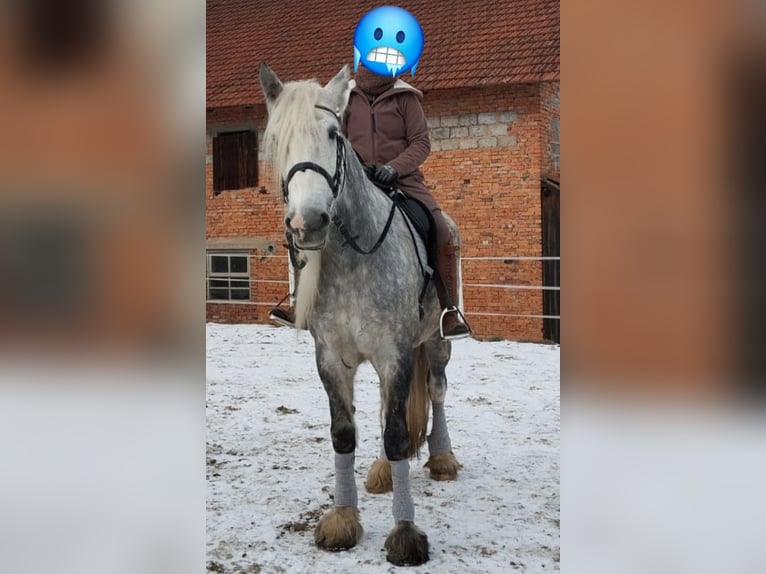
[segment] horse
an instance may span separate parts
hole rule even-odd
[[[395,565],[419,565],[429,560],[428,538],[414,523],[415,508],[409,485],[409,460],[428,441],[430,477],[436,480],[456,480],[459,465],[452,451],[444,410],[447,380],[444,372],[451,355],[451,342],[442,340],[439,330],[440,308],[434,287],[423,275],[418,252],[423,253],[423,241],[412,232],[403,214],[392,207],[392,200],[367,178],[362,165],[342,131],[342,119],[351,88],[347,65],[323,87],[313,79],[283,83],[265,62],[260,66],[260,79],[268,114],[263,144],[283,193],[285,204],[284,222],[292,254],[301,268],[296,297],[296,327],[309,329],[315,343],[317,371],[329,400],[335,472],[334,506],[318,522],[313,536],[317,547],[334,551],[354,548],[362,535],[354,473],[356,438],[353,398],[355,372],[361,363],[370,361],[380,380],[382,450],[370,469],[364,486],[371,493],[393,492],[393,526],[385,542],[386,559]],[[459,233],[453,221],[448,218],[455,245],[459,245]],[[432,416],[431,434],[426,435],[430,408]]]

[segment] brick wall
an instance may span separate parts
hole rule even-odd
[[[207,303],[207,320],[227,323],[256,322],[267,322],[269,308],[281,299],[287,291],[287,262],[283,231],[283,204],[269,164],[259,160],[257,187],[238,190],[229,190],[216,194],[213,188],[212,140],[216,132],[244,129],[256,129],[258,134],[258,157],[263,158],[262,141],[263,129],[265,125],[265,109],[248,107],[208,110],[207,120],[206,187],[206,238],[257,238],[277,245],[277,252],[273,254],[250,249],[251,291],[250,302],[222,303]]]
[[[506,315],[540,315],[542,307],[541,291],[478,287],[470,285],[542,285],[541,265],[538,261],[482,260],[471,259],[478,257],[541,256],[540,176],[541,172],[539,89],[536,85],[518,85],[509,87],[475,88],[425,93],[423,106],[429,119],[433,150],[424,167],[427,184],[444,208],[457,222],[462,234],[463,277],[465,310],[477,336],[482,338],[499,337],[521,340],[541,340],[542,324],[539,319],[512,317]]]
[[[423,167],[427,184],[443,207],[459,224],[463,240],[463,275],[465,308],[477,337],[540,341],[542,337],[541,319],[513,317],[508,315],[540,315],[542,310],[542,292],[538,290],[518,290],[472,286],[477,284],[538,286],[543,284],[540,261],[486,260],[471,259],[477,257],[541,256],[540,178],[550,156],[541,127],[546,120],[540,104],[544,88],[536,84],[426,92],[423,102],[432,138],[432,153]],[[257,250],[251,257],[251,274],[254,280],[250,304],[207,304],[207,319],[222,322],[265,321],[268,307],[284,295],[286,285],[269,281],[286,281],[287,275],[282,233],[283,204],[270,167],[260,162],[258,187],[214,194],[212,188],[212,135],[217,131],[256,127],[261,141],[265,118],[263,108],[228,108],[208,111],[207,204],[207,237],[260,237],[277,243],[277,257],[264,258]]]

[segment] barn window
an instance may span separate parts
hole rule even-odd
[[[249,256],[245,253],[208,253],[207,258],[207,300],[229,300],[233,301],[250,299],[250,273]]]
[[[216,193],[226,190],[240,189],[257,186],[257,138],[254,130],[234,132],[220,133],[213,137],[213,186]]]

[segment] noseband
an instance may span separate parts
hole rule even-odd
[[[336,156],[336,165],[335,174],[332,176],[321,166],[316,163],[308,161],[296,163],[289,170],[287,176],[282,183],[282,189],[284,202],[287,203],[289,190],[288,189],[289,183],[296,173],[306,171],[313,171],[321,175],[327,182],[332,192],[333,199],[337,198],[345,182],[345,148],[340,136],[336,133],[335,137],[337,149]],[[314,107],[331,113],[336,119],[340,127],[341,120],[338,114],[333,110],[325,106],[317,104]]]

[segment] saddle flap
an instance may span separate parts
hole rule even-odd
[[[433,227],[433,217],[429,210],[420,202],[412,198],[402,195],[400,203],[402,210],[412,224],[415,229],[428,247],[429,253],[431,250],[430,239],[430,231]]]

